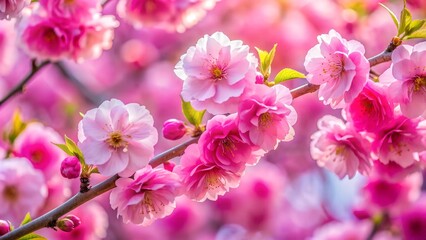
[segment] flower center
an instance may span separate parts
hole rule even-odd
[[[210,69],[210,72],[214,81],[218,81],[223,79],[224,75],[224,73],[222,69],[216,65],[214,66]]]
[[[220,180],[219,181],[219,177],[215,171],[214,172],[210,172],[206,174],[206,184],[208,189],[218,189],[222,184]]]
[[[16,188],[12,186],[6,186],[4,190],[3,195],[5,198],[6,199],[12,202],[17,201],[19,196],[19,194]]]
[[[42,161],[43,157],[43,153],[39,150],[36,150],[32,152],[31,155],[31,161],[34,162],[38,163]]]
[[[426,88],[426,77],[416,77],[414,81],[414,91],[418,91],[422,88]]]
[[[118,149],[122,147],[126,148],[128,144],[128,142],[124,140],[122,135],[120,132],[116,131],[109,134],[109,138],[106,141],[106,143],[108,143],[110,147],[114,149]]]
[[[223,148],[223,153],[228,152],[232,152],[236,150],[237,149],[234,142],[228,137],[225,138],[221,140],[221,141]]]
[[[343,154],[345,151],[345,147],[343,146],[337,146],[335,150],[335,154],[338,155],[343,155]]]
[[[264,128],[268,126],[272,120],[271,114],[267,112],[266,113],[262,113],[259,117],[258,124],[261,128]]]
[[[53,29],[49,29],[51,28],[47,29],[45,33],[44,32],[44,37],[45,41],[49,43],[50,42],[52,42],[56,40],[57,38],[57,36]]]

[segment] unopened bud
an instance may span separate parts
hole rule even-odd
[[[59,220],[58,221],[56,226],[61,230],[65,232],[70,232],[74,229],[74,225],[73,221],[67,218],[63,218]]]
[[[71,156],[66,158],[62,161],[60,170],[63,177],[70,179],[78,178],[80,176],[81,172],[81,164],[78,158],[74,156]]]
[[[261,73],[257,72],[259,73],[256,73],[255,83],[258,84],[263,84],[264,82],[264,77]]]
[[[163,125],[163,129],[162,131],[164,138],[171,140],[176,140],[182,138],[186,133],[186,128],[185,124],[181,121],[176,119],[170,119],[166,121],[165,121]]]
[[[9,222],[4,220],[0,220],[0,236],[2,236],[9,232],[10,232],[11,229],[9,228],[11,227]]]
[[[163,163],[163,165],[164,169],[168,171],[173,172],[174,168],[176,165],[174,162],[171,162],[170,161]]]
[[[80,219],[76,216],[74,215],[69,215],[64,218],[66,218],[72,221],[74,225],[74,228],[78,227],[81,223]]]

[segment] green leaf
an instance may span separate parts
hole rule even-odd
[[[277,44],[274,44],[274,46],[269,52],[262,50],[258,48],[254,48],[257,50],[259,57],[260,66],[260,71],[261,73],[264,77],[265,81],[268,79],[270,75],[272,62],[274,58],[276,50]]]
[[[390,15],[397,29],[399,28],[399,22],[395,14],[387,7],[381,3],[378,4],[383,7]]]
[[[27,124],[28,123],[23,122],[21,114],[19,110],[18,110],[14,112],[12,119],[12,128],[8,136],[8,141],[9,139],[10,143],[13,143],[20,133],[26,128]]]
[[[77,145],[73,140],[69,138],[65,135],[65,144],[69,150],[72,154],[70,155],[73,155],[77,157],[80,161],[83,166],[85,163],[83,155],[81,151]]]
[[[34,233],[29,233],[31,234],[28,234],[18,239],[21,240],[46,240],[48,239],[44,237]]]
[[[279,83],[293,79],[300,78],[306,78],[306,76],[304,74],[297,71],[293,69],[288,68],[284,68],[276,75],[275,80],[274,79],[275,84],[279,84]]]
[[[426,21],[426,20],[412,20],[406,28],[406,30],[405,32],[408,37],[410,35],[417,31],[423,27]]]
[[[406,35],[406,39],[422,38],[426,38],[426,28],[421,28],[423,29],[418,30],[411,34],[407,36]]]
[[[399,35],[405,32],[407,27],[410,23],[412,19],[411,14],[408,9],[407,9],[405,5],[402,11],[401,10],[400,25],[398,31],[398,35]]]
[[[205,113],[205,110],[201,111],[199,111],[193,108],[190,102],[187,102],[182,99],[182,111],[185,117],[191,124],[195,126],[199,126],[201,124],[203,117]]]
[[[29,211],[25,216],[23,220],[20,225],[21,226],[26,224],[32,220]]]
[[[66,154],[72,156],[70,155],[74,155],[73,154],[68,148],[65,144],[61,144],[53,143],[55,145],[65,152]]]

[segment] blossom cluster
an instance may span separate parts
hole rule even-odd
[[[55,1],[43,0],[36,4],[32,4],[30,8],[24,9],[18,27],[19,36],[23,49],[31,56],[38,59],[55,61],[66,58],[80,62],[86,59],[92,59],[97,58],[101,55],[102,51],[111,48],[114,34],[114,28],[118,27],[118,23],[113,15],[101,15],[101,7],[99,1],[78,0],[74,1],[54,0]]]

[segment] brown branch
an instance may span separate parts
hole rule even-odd
[[[49,61],[45,61],[43,62],[39,65],[36,64],[35,60],[32,60],[32,67],[31,72],[26,75],[17,86],[16,86],[1,100],[0,101],[0,106],[2,105],[14,96],[19,93],[23,92],[26,84],[28,83],[37,72],[49,63]]]

